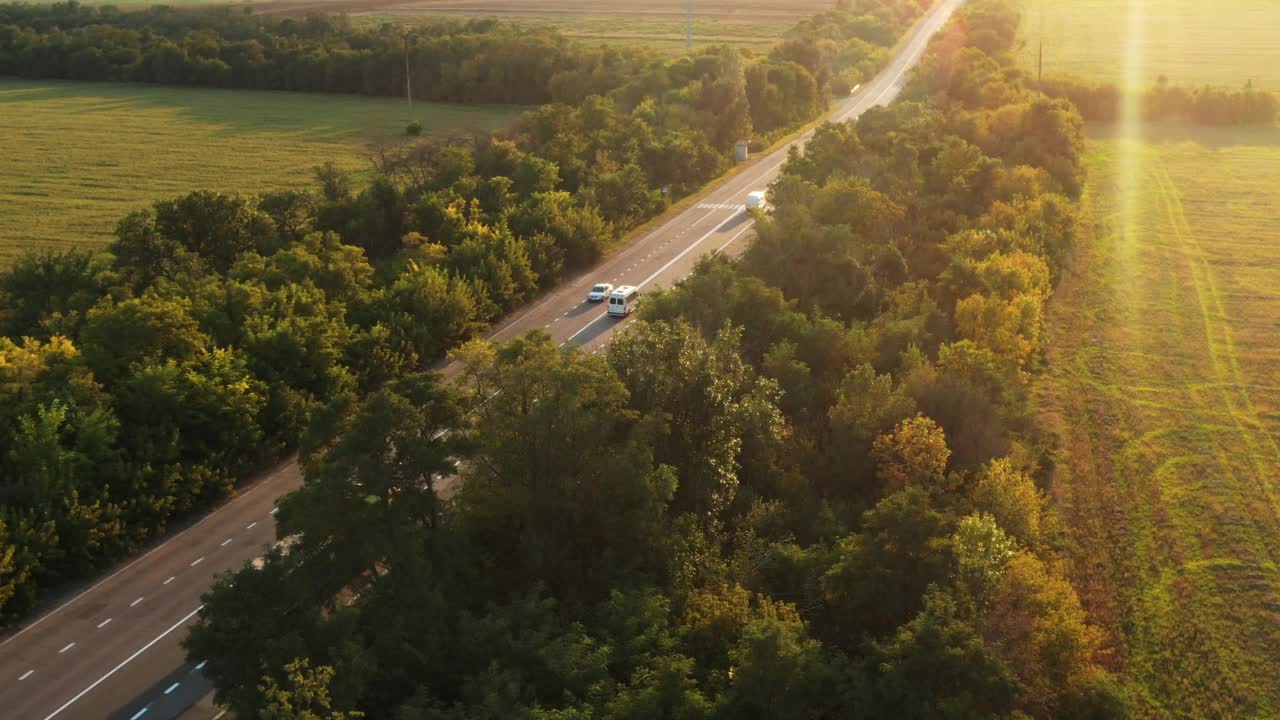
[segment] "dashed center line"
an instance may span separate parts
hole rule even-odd
[[[198,671],[202,669],[206,664],[208,660],[202,660],[201,662],[196,665],[194,669]]]
[[[137,720],[143,716],[148,710],[148,707],[144,707],[141,709],[130,718],[130,720]]]
[[[279,509],[278,507],[274,507],[270,512],[271,515],[275,515],[278,511]]]
[[[62,654],[66,652],[76,645],[76,642],[71,642],[60,650],[58,654]]]
[[[34,670],[28,670],[18,678],[20,682],[21,681],[26,679],[31,676],[34,672]]]
[[[171,576],[161,585],[166,585],[170,583],[177,578],[175,577],[177,576]]]
[[[229,538],[225,540],[219,546],[224,547],[232,542],[232,538]]]
[[[97,628],[100,629],[104,627],[112,621],[112,618],[108,618],[103,621],[97,625]]]
[[[164,691],[165,695],[171,694],[174,690],[180,686],[180,682],[175,682]]]
[[[144,599],[145,598],[140,596],[131,603],[130,603],[129,607],[134,607],[140,603],[144,600]]]
[[[256,526],[257,522],[258,521],[255,521],[248,524],[245,529],[247,530],[251,529]]]
[[[200,563],[204,560],[203,556],[199,558],[190,563],[190,567],[194,567]]]

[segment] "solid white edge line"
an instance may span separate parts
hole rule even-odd
[[[46,716],[43,720],[51,720],[60,714],[78,700],[139,656],[173,631],[182,626],[199,612],[204,607],[201,605],[127,658],[53,712]]]

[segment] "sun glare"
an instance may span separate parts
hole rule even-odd
[[[1128,0],[1128,18],[1124,59],[1124,80],[1121,85],[1122,99],[1120,114],[1120,202],[1123,233],[1123,249],[1133,248],[1134,239],[1132,235],[1137,225],[1138,176],[1141,169],[1142,110],[1141,103],[1146,57],[1147,0]]]

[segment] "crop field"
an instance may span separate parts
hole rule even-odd
[[[377,22],[439,17],[495,17],[528,26],[553,26],[567,36],[589,42],[641,44],[669,56],[685,52],[687,0],[656,0],[636,3],[631,0],[318,0],[283,0],[254,6],[261,12],[295,14],[319,10],[350,13],[357,21]],[[695,44],[728,44],[765,53],[797,20],[834,7],[836,0],[742,0],[700,0],[694,4],[693,31]]]
[[[1044,41],[1044,73],[1063,73],[1094,79],[1151,86],[1162,73],[1174,84],[1191,87],[1207,84],[1238,87],[1250,80],[1264,88],[1280,91],[1280,46],[1275,42],[1280,24],[1280,3],[1272,0],[1025,0],[1022,66],[1035,70],[1041,37]]]
[[[152,201],[197,189],[256,192],[309,185],[315,166],[328,161],[355,172],[371,167],[365,155],[371,144],[396,138],[405,126],[406,110],[403,100],[244,91],[162,88],[130,84],[0,80],[0,228],[0,266],[29,246],[63,247],[107,242],[117,220]],[[471,128],[495,128],[515,121],[520,109],[417,104],[414,115],[430,132],[441,133]]]
[[[1152,127],[1092,130],[1083,234],[1048,314],[1048,372],[1040,390],[1044,410],[1064,441],[1052,493],[1067,533],[1074,579],[1093,617],[1111,632],[1114,665],[1123,671],[1139,717],[1280,717],[1280,385],[1280,248],[1275,221],[1280,215],[1280,129],[1222,130]]]

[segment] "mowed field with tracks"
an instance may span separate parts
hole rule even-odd
[[[24,248],[99,245],[109,240],[116,222],[127,213],[157,200],[199,189],[254,192],[303,187],[311,183],[315,167],[329,160],[346,170],[359,171],[370,167],[366,154],[372,143],[397,139],[407,122],[405,102],[397,99],[158,87],[135,84],[85,83],[0,79],[0,233],[0,264],[10,263]],[[431,133],[499,128],[516,120],[521,109],[416,104],[415,115]]]
[[[1113,666],[1122,671],[1137,718],[1280,718],[1280,236],[1280,129],[1143,124],[1133,102],[1122,123],[1088,128],[1087,185],[1079,240],[1048,311],[1047,373],[1038,387],[1045,414],[1063,441],[1050,492],[1063,519],[1072,577],[1090,613],[1110,634]],[[1024,0],[1024,66],[1034,69],[1043,36],[1046,75],[1058,72],[1135,88],[1148,87],[1164,74],[1172,84],[1280,87],[1280,56],[1273,41],[1280,5],[1268,0],[1075,0],[1070,3]]]
[[[1280,232],[1280,129],[1218,130],[1164,127],[1122,133],[1114,128],[1092,128],[1082,236],[1048,314],[1048,372],[1040,389],[1044,410],[1063,440],[1051,495],[1064,521],[1075,582],[1092,616],[1111,633],[1115,666],[1123,670],[1138,717],[1280,717],[1280,475]]]

